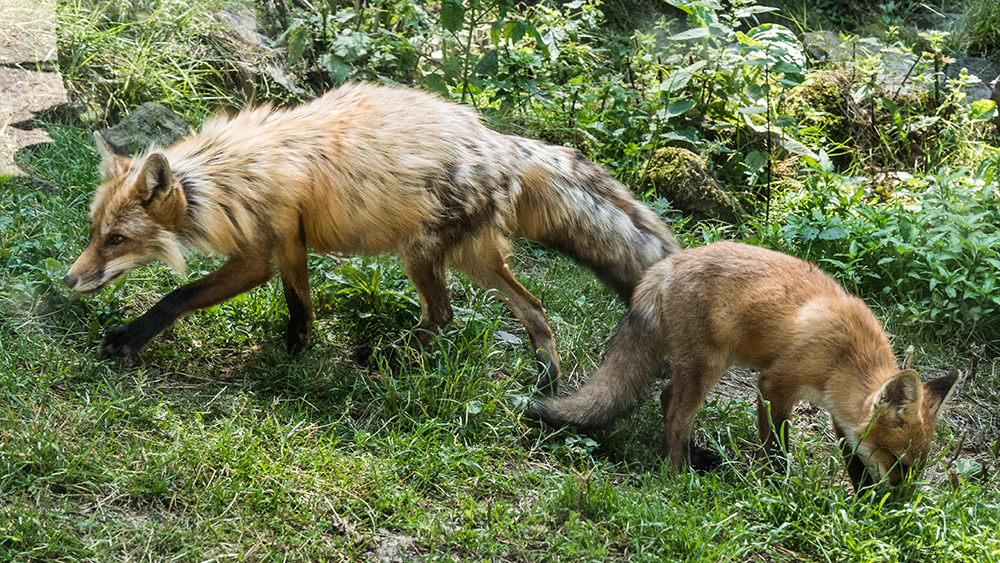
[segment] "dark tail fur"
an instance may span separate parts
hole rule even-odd
[[[601,281],[613,289],[627,303],[646,270],[652,265],[681,247],[662,220],[648,207],[636,200],[631,193],[599,165],[586,160],[578,151],[511,137],[521,158],[516,159],[516,172],[523,186],[517,205],[517,227],[523,235],[567,255],[594,272]]]
[[[664,347],[657,310],[649,308],[646,304],[633,302],[623,318],[601,366],[580,389],[572,394],[554,399],[548,398],[538,399],[533,404],[528,415],[552,427],[573,426],[584,429],[603,428],[631,410],[637,401],[647,393],[651,384],[658,375],[665,362]],[[641,301],[641,293],[635,301]]]

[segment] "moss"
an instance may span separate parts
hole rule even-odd
[[[843,143],[851,138],[853,127],[848,117],[852,114],[851,107],[854,103],[850,96],[850,83],[841,75],[834,72],[817,72],[811,74],[808,82],[803,88],[795,90],[789,100],[788,110],[795,115],[800,123],[811,122],[827,135],[831,142]],[[812,113],[806,110],[811,107]]]
[[[742,211],[736,198],[725,190],[708,172],[705,162],[690,150],[674,147],[666,147],[656,150],[644,168],[642,176],[643,191],[653,190],[658,196],[667,199],[676,208],[693,217],[694,220],[714,219],[735,223]]]

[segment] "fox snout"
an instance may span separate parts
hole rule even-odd
[[[84,288],[81,278],[80,278],[72,273],[67,273],[63,278],[63,282],[69,289],[89,295],[95,293],[104,287],[106,284],[102,284],[96,287],[88,287]]]

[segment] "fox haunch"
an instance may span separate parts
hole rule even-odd
[[[695,415],[711,389],[732,364],[761,369],[758,379],[758,432],[769,458],[788,447],[789,418],[796,403],[805,399],[829,412],[855,490],[884,478],[894,486],[926,462],[939,410],[958,379],[958,371],[923,384],[916,372],[899,368],[885,332],[869,308],[813,264],[776,252],[739,243],[719,242],[671,255],[649,269],[635,293],[600,368],[572,395],[535,401],[531,415],[554,427],[570,425],[586,428],[606,426],[630,410],[665,367],[668,356],[672,375],[661,395],[667,453],[673,466],[700,465],[689,445]]]
[[[520,285],[506,265],[507,233],[523,236],[564,253],[591,270],[626,302],[648,267],[680,247],[663,222],[599,166],[584,159],[577,151],[493,132],[470,109],[415,90],[359,84],[341,87],[312,102],[284,111],[265,106],[205,122],[202,131],[162,150],[155,148],[134,159],[114,155],[98,135],[101,177],[90,208],[90,243],[63,279],[70,288],[89,294],[151,261],[161,260],[178,272],[185,270],[184,249],[228,256],[222,268],[169,294],[140,317],[107,333],[99,345],[105,354],[117,356],[137,353],[147,342],[185,314],[219,303],[269,281],[277,265],[290,314],[285,341],[294,352],[308,344],[313,316],[307,269],[307,246],[321,253],[368,254],[396,251],[421,300],[418,343],[428,345],[435,331],[453,318],[445,281],[445,264],[449,261],[481,287],[494,291],[525,326],[542,369],[539,385],[543,391],[554,392],[559,375],[559,359],[541,302]]]

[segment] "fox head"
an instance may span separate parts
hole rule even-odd
[[[868,482],[863,485],[871,485],[873,479],[885,479],[889,485],[895,486],[918,475],[926,462],[940,409],[948,398],[959,376],[959,372],[955,370],[943,377],[922,384],[916,371],[906,370],[894,376],[883,385],[875,406],[872,419],[867,430],[862,436],[855,451],[866,461]]]
[[[100,170],[101,180],[95,192],[88,218],[90,225],[90,237],[88,245],[71,267],[63,282],[72,289],[86,293],[95,292],[135,269],[160,259],[177,272],[184,272],[183,248],[176,233],[185,217],[187,203],[179,182],[174,178],[164,155],[154,151],[135,159],[115,155],[104,139],[95,132],[95,138],[101,158]]]

